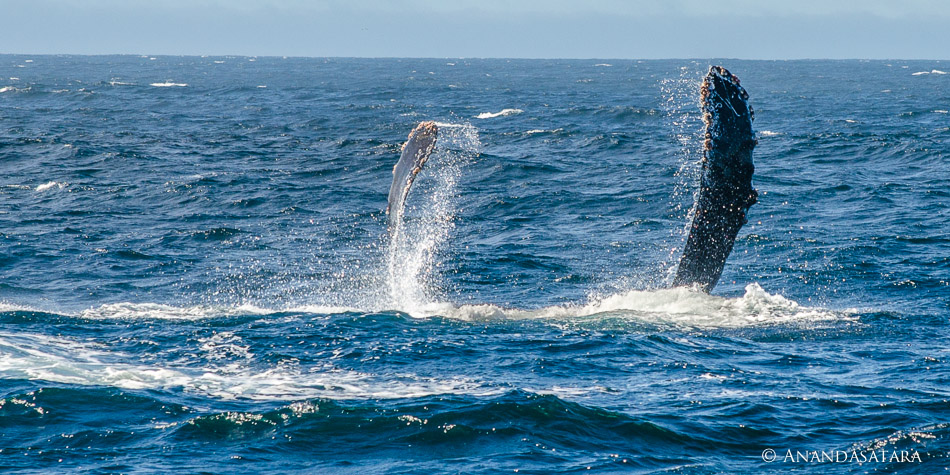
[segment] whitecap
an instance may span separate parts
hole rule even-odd
[[[610,67],[614,66],[612,64],[604,63],[594,64],[595,67]]]
[[[38,185],[35,189],[36,192],[41,192],[46,191],[55,187],[58,187],[58,189],[62,189],[67,185],[64,183],[53,181],[51,181],[44,184]]]
[[[167,82],[159,83],[151,83],[150,86],[157,87],[185,87],[189,85],[185,83],[177,83],[169,81],[165,81]]]
[[[524,111],[520,109],[512,108],[507,108],[495,113],[489,112],[484,112],[477,115],[476,118],[481,119],[486,119],[505,116],[513,115],[523,113]]]
[[[556,129],[549,130],[543,129],[532,129],[524,132],[525,134],[530,135],[542,133],[557,133],[562,131],[564,129],[558,128]]]
[[[783,135],[781,132],[770,131],[768,130],[765,130],[761,131],[757,131],[757,135],[759,135],[765,137],[769,137]]]

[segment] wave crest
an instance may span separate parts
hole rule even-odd
[[[703,328],[731,327],[838,319],[850,315],[853,311],[837,311],[803,306],[781,295],[767,293],[757,282],[746,286],[744,295],[737,298],[725,298],[682,287],[678,288],[655,290],[632,290],[597,299],[582,305],[566,305],[546,307],[534,310],[510,309],[490,304],[454,306],[447,304],[435,304],[421,309],[425,313],[464,320],[509,319],[587,319],[591,317],[605,317],[629,319],[641,322]]]
[[[507,108],[495,113],[489,112],[484,112],[477,115],[476,118],[481,119],[486,119],[506,116],[520,114],[524,112],[523,110],[514,108]]]

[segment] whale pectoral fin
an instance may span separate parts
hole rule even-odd
[[[738,78],[721,66],[712,66],[702,85],[702,106],[705,129],[704,151],[700,192],[694,206],[693,219],[683,254],[672,286],[698,285],[705,292],[711,291],[719,280],[726,260],[731,252],[738,232],[747,221],[746,212],[757,200],[757,193],[751,182],[754,170],[752,151],[757,143],[752,126],[754,111],[748,103],[748,94],[741,86]]]
[[[438,128],[435,122],[427,121],[419,124],[409,135],[407,142],[403,145],[401,155],[393,170],[393,181],[389,192],[387,209],[388,221],[391,229],[395,221],[402,215],[404,203],[417,174],[421,171],[423,166],[435,148]]]

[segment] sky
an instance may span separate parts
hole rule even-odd
[[[950,0],[497,0],[0,0],[0,53],[53,54],[247,55],[251,56],[587,58],[623,59],[690,58],[794,59],[806,58],[855,59],[950,59]]]

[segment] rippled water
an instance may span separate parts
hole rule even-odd
[[[950,467],[950,331],[950,230],[950,63],[935,61],[673,61],[383,60],[226,57],[0,56],[0,469],[11,472],[410,473],[615,473],[885,472],[934,473]],[[757,114],[756,186],[760,194],[713,296],[667,286],[683,243],[700,157],[699,83],[709,64],[722,64],[741,78]],[[394,163],[409,131],[423,119],[442,123],[439,149],[417,181],[400,235],[389,240],[384,211]],[[813,460],[811,451],[849,460]]]

